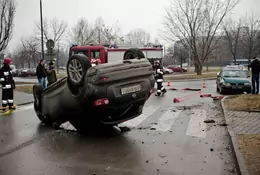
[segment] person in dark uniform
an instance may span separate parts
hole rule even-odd
[[[6,111],[9,109],[10,110],[12,110],[16,108],[14,104],[14,102],[13,97],[14,97],[13,93],[13,89],[15,89],[15,83],[12,74],[11,70],[10,65],[12,61],[11,58],[4,58],[3,62],[3,66],[0,70],[0,79],[2,87],[2,105],[1,110]]]
[[[163,86],[162,84],[163,82],[163,75],[164,73],[159,61],[158,59],[155,63],[155,77],[157,85],[157,93],[154,95],[159,96],[163,95],[167,92],[166,90]]]
[[[47,72],[47,76],[48,84],[47,86],[49,86],[57,81],[57,78],[56,73],[54,68],[54,64],[52,60],[49,64],[49,69],[45,72]]]
[[[256,57],[254,57],[252,61],[248,66],[248,68],[251,68],[252,82],[252,94],[259,94],[259,82],[260,74],[259,76],[260,72],[260,60]]]
[[[42,59],[41,59],[36,69],[36,72],[37,78],[40,84],[45,88],[47,87],[46,84],[46,77],[47,77],[45,68],[44,64],[44,60]]]

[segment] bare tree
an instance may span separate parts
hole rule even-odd
[[[46,17],[43,21],[43,30],[44,40],[46,43],[48,39],[51,39],[55,42],[53,43],[61,42],[59,41],[63,40],[67,33],[68,27],[67,23],[64,21],[60,21],[56,18],[51,19],[53,20],[48,21]],[[41,30],[41,26],[39,22],[36,26],[37,28],[38,37],[37,38],[39,41],[41,38],[41,34],[40,36]]]
[[[15,13],[16,5],[15,0],[1,0],[0,3],[0,20],[1,18],[0,27],[0,52],[4,50],[8,45],[12,37],[14,24],[13,23]]]
[[[80,19],[79,19],[75,27],[73,28],[72,29],[70,33],[70,42],[75,43],[79,45],[87,45],[91,44],[96,43],[95,28],[88,22],[89,21],[83,18],[82,18]]]
[[[233,57],[234,62],[236,63],[237,55],[237,50],[239,46],[240,43],[241,45],[241,35],[242,19],[240,19],[237,21],[231,20],[233,19],[229,19],[224,23],[223,27],[224,33],[225,31],[224,37],[227,42],[229,50]]]
[[[145,31],[145,30],[138,28],[139,29],[135,29],[131,31],[127,34],[127,42],[131,44],[146,44],[150,42],[150,34]]]
[[[21,68],[27,67],[29,68],[36,67],[38,62],[40,58],[39,46],[39,42],[34,38],[36,37],[30,37],[26,38],[22,38],[20,43],[19,44],[16,48],[12,55],[14,56],[16,65],[18,67],[23,67]]]
[[[188,45],[189,49],[191,50],[192,60],[194,64],[196,73],[201,76],[202,72],[202,67],[203,63],[207,58],[214,48],[218,41],[218,37],[216,37],[219,32],[219,28],[225,18],[237,4],[240,0],[213,0],[183,0],[172,0],[171,6],[166,10],[166,14],[164,24],[165,28],[164,35],[161,37],[171,43],[178,41],[184,42],[184,45]]]
[[[98,17],[95,22],[95,28],[97,40],[98,45],[99,44],[108,44],[106,45],[122,43],[124,41],[119,27],[116,24],[111,26],[106,25],[102,17]]]
[[[258,38],[257,37],[259,36],[260,22],[258,19],[256,19],[257,14],[253,13],[249,16],[248,15],[244,17],[244,24],[245,24],[243,28],[242,29],[242,35],[243,35],[241,40],[243,43],[247,51],[247,54],[248,62],[250,62],[253,55],[257,53],[256,52],[258,52],[258,48],[257,51],[256,51],[256,47],[258,43],[257,42]]]
[[[187,60],[189,55],[188,50],[187,48],[183,47],[178,47],[174,49],[174,56],[178,62],[181,66],[181,69],[184,62],[185,64]]]

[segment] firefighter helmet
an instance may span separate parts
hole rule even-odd
[[[5,57],[3,63],[5,64],[9,64],[7,65],[11,64],[12,61],[11,58],[7,57],[6,59]]]
[[[158,60],[156,60],[155,63],[155,65],[160,65],[160,61]]]

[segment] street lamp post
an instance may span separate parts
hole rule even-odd
[[[41,43],[42,55],[42,59],[44,59],[44,49],[43,34],[43,26],[42,11],[42,0],[40,0],[40,16],[41,30]]]

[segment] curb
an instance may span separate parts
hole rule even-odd
[[[34,101],[30,101],[28,102],[17,104],[17,106],[22,106],[34,103]]]
[[[232,127],[228,121],[226,117],[227,110],[224,104],[224,102],[229,96],[225,97],[221,100],[221,105],[224,116],[225,121],[227,125],[228,133],[229,138],[230,138],[232,150],[234,154],[235,162],[237,169],[238,174],[243,175],[250,175],[245,165],[243,156],[242,155],[239,150],[237,141],[237,137]]]
[[[187,79],[177,80],[171,79],[173,80],[166,80],[167,78],[166,76],[165,81],[166,83],[167,81],[174,82],[181,82],[192,81],[196,81],[209,80],[216,80],[216,78],[208,78],[202,79],[204,78],[198,79]]]

